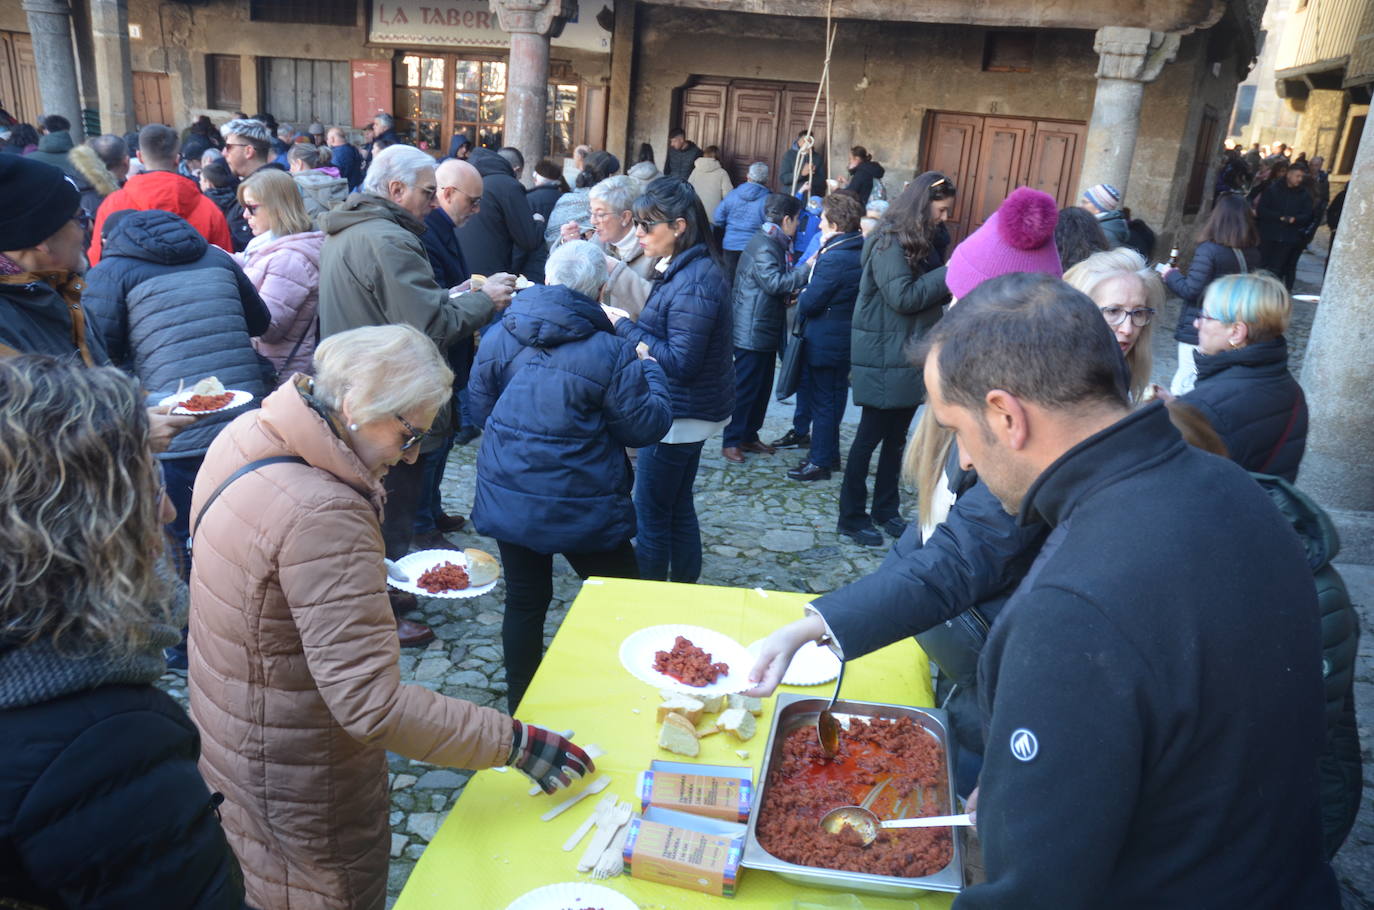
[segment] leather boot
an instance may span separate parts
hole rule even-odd
[[[397,619],[397,629],[399,644],[403,647],[415,647],[427,645],[435,639],[435,635],[431,628],[424,624],[405,619]]]

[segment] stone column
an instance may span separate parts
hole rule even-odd
[[[72,39],[71,22],[71,10],[67,0],[23,0],[22,7],[25,11],[32,40],[40,95],[44,114],[60,114],[72,122],[72,137],[75,142],[82,142],[83,135],[77,71]]]
[[[1095,96],[1087,136],[1080,191],[1099,183],[1107,183],[1117,187],[1125,198],[1139,127],[1144,85],[1158,76],[1164,64],[1175,59],[1180,40],[1178,35],[1160,33],[1141,28],[1105,27],[1096,32],[1094,48],[1100,55]]]
[[[1367,131],[1361,140],[1304,361],[1301,378],[1309,409],[1310,427],[1298,484],[1331,513],[1343,537],[1340,560],[1374,565],[1374,411],[1370,406],[1370,392],[1374,387],[1374,362],[1369,343],[1374,317],[1374,271],[1368,267],[1374,255],[1374,137]]]
[[[92,25],[99,105],[102,128],[106,133],[122,135],[136,128],[133,99],[131,58],[128,30],[128,0],[91,0]]]
[[[526,161],[524,180],[528,183],[535,164],[543,157],[546,146],[546,116],[550,37],[555,28],[560,29],[567,15],[563,0],[490,0],[491,8],[497,15],[501,28],[510,33],[510,55],[508,64],[504,138],[507,145],[519,149]]]

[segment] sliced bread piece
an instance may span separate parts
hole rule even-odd
[[[716,695],[700,697],[699,700],[702,701],[705,713],[712,714],[717,714],[726,708],[726,696],[723,694],[716,694]]]
[[[732,694],[728,696],[728,707],[733,709],[738,708],[746,710],[755,717],[761,716],[763,712],[763,705],[761,699],[738,694]]]
[[[747,741],[756,733],[756,722],[753,716],[748,711],[741,707],[728,709],[720,715],[716,725],[722,730],[730,733],[741,741]]]
[[[662,722],[669,713],[680,714],[694,725],[701,719],[704,707],[701,701],[686,695],[673,695],[657,707],[657,721]]]
[[[701,750],[694,726],[679,714],[669,712],[664,719],[660,732],[658,744],[663,749],[689,757],[696,757]]]

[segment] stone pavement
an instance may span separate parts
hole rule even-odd
[[[750,455],[745,465],[733,465],[720,458],[718,437],[705,447],[695,492],[705,547],[702,583],[821,593],[875,570],[886,548],[864,548],[853,544],[835,532],[839,477],[808,485],[790,481],[783,475],[804,453],[784,451],[772,457]],[[400,659],[402,680],[504,710],[506,689],[500,642],[503,588],[500,583],[492,593],[470,600],[422,600],[423,619],[434,628],[438,639],[423,650],[404,650]],[[390,906],[470,776],[470,772],[436,767],[391,755],[392,788]],[[1374,897],[1374,784],[1369,778],[1374,762],[1366,755],[1367,786],[1363,813],[1337,864],[1354,907],[1374,907],[1360,896]],[[1343,569],[1364,615],[1365,634],[1357,687],[1362,717],[1374,718],[1374,648],[1368,625],[1374,617],[1374,568],[1350,567]],[[475,458],[479,442],[455,448],[443,488],[448,511],[465,514],[472,501]],[[1154,338],[1156,380],[1167,386],[1176,362],[1172,330],[1177,311],[1176,301],[1159,317]],[[579,580],[562,558],[555,560],[555,593],[546,624],[546,640],[551,640],[579,587]],[[1297,369],[1316,305],[1298,304],[1292,333]],[[1305,255],[1298,293],[1318,293],[1323,259],[1318,255]],[[773,402],[762,434],[766,440],[780,437],[789,426],[791,409]],[[494,542],[466,533],[451,535],[458,544],[496,551]],[[859,411],[850,406],[842,430],[842,451],[847,452]],[[163,686],[185,703],[185,678],[168,674]],[[1372,743],[1370,727],[1361,724],[1362,739]],[[904,496],[905,511],[911,513],[915,496]]]

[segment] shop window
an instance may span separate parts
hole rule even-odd
[[[453,133],[462,133],[478,146],[498,150],[504,143],[504,120],[507,65],[502,60],[454,60],[453,109]]]
[[[560,157],[570,157],[575,144],[573,134],[579,98],[578,85],[573,82],[565,83],[559,82],[548,85],[548,100],[546,116],[547,124],[546,156],[556,160]]]
[[[250,0],[250,20],[255,21],[303,24],[352,26],[357,24],[357,0]]]
[[[208,54],[207,59],[207,106],[213,109],[234,111],[243,108],[241,85],[240,56],[235,55]]]
[[[985,35],[985,41],[982,70],[988,72],[1006,72],[1027,73],[1031,72],[1035,45],[1035,34],[1031,31],[987,31]]]
[[[1199,212],[1207,195],[1207,172],[1216,161],[1221,149],[1220,119],[1218,113],[1210,107],[1205,106],[1199,128],[1191,172],[1184,203],[1183,215],[1194,215]]]
[[[402,58],[397,73],[401,85],[398,92],[398,108],[394,113],[405,122],[398,125],[398,131],[410,142],[420,148],[444,150],[447,146],[443,128],[445,89],[445,58],[408,55]]]

